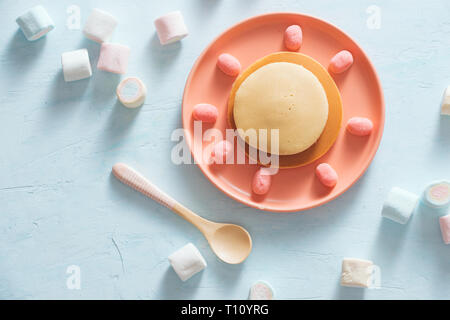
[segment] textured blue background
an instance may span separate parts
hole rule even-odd
[[[450,246],[443,245],[436,214],[420,206],[407,226],[380,219],[380,209],[388,190],[395,185],[419,194],[427,182],[440,178],[450,178],[450,120],[439,116],[439,106],[443,90],[450,82],[450,2],[446,0],[414,1],[319,0],[313,1],[288,0],[278,1],[265,0],[69,1],[27,1],[3,0],[0,4],[1,25],[0,34],[0,299],[61,298],[140,298],[144,299],[185,298],[237,299],[246,298],[250,284],[259,278],[271,282],[279,299],[353,298],[386,299],[450,298]],[[301,12],[322,18],[340,27],[357,41],[370,56],[381,78],[386,100],[386,126],[381,146],[371,166],[362,179],[340,198],[321,207],[299,214],[282,214],[258,212],[228,198],[211,184],[194,165],[176,166],[170,162],[171,132],[181,126],[181,96],[188,73],[198,55],[223,30],[247,17],[273,11]],[[112,40],[131,46],[132,51],[128,74],[140,76],[149,88],[149,95],[145,105],[137,110],[127,110],[116,102],[114,90],[121,77],[93,69],[93,78],[65,84],[61,73],[60,56],[62,52],[83,48],[88,48],[93,67],[98,59],[99,45],[84,38],[81,31],[66,28],[66,8],[72,4],[80,6],[82,26],[93,6],[114,14],[120,22]],[[254,250],[246,263],[236,266],[223,264],[213,254],[201,234],[193,227],[166,209],[116,181],[110,174],[111,166],[118,161],[126,162],[139,170],[168,193],[191,209],[212,220],[233,222],[244,225],[253,236]],[[382,288],[375,291],[339,287],[340,264],[343,257],[371,258],[381,268]],[[26,42],[14,19],[28,8],[42,2],[56,23],[56,29],[38,42]],[[185,284],[180,281],[167,262],[167,256],[188,242],[194,242],[210,266]],[[161,48],[155,35],[153,19],[176,8],[183,12],[190,35],[179,44]],[[70,264],[81,267],[81,290],[68,290],[66,269]],[[381,10],[381,28],[373,31],[366,26],[369,5],[378,5]]]

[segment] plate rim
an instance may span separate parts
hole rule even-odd
[[[365,162],[361,173],[349,185],[344,187],[341,191],[323,201],[317,201],[314,203],[299,207],[291,207],[280,209],[265,205],[259,205],[243,200],[232,193],[221,188],[196,161],[196,157],[193,151],[191,139],[188,135],[184,135],[192,157],[204,176],[218,189],[232,199],[249,207],[257,209],[264,212],[272,212],[281,213],[285,212],[296,213],[304,213],[304,211],[318,207],[334,200],[349,190],[364,174],[372,162],[379,148],[383,136],[385,123],[385,101],[383,89],[380,79],[375,67],[367,54],[359,44],[354,39],[341,29],[333,24],[311,15],[295,12],[271,12],[252,16],[236,23],[227,28],[212,40],[199,55],[192,66],[187,77],[184,88],[182,98],[181,118],[184,131],[188,131],[184,124],[184,111],[187,92],[193,77],[193,73],[205,55],[216,42],[227,33],[236,28],[252,20],[261,19],[272,16],[286,16],[284,15],[303,17],[309,19],[315,20],[330,27],[335,29],[346,36],[361,52],[366,59],[374,74],[376,83],[379,88],[381,112],[381,120],[379,124],[380,133],[375,142],[375,146]],[[280,169],[283,170],[290,170],[288,169]]]

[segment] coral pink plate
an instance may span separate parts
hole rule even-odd
[[[230,197],[249,206],[264,210],[275,211],[299,211],[315,207],[331,201],[349,189],[363,174],[371,162],[378,148],[382,136],[384,124],[384,102],[382,90],[376,71],[363,50],[346,34],[334,26],[317,18],[295,13],[275,13],[257,16],[244,21],[228,29],[212,42],[200,56],[194,65],[187,80],[183,98],[182,119],[187,141],[193,156],[201,170],[212,183]],[[272,180],[272,187],[266,196],[257,196],[252,194],[251,186],[252,178],[257,169],[256,165],[247,164],[209,165],[203,162],[201,148],[194,148],[194,129],[191,109],[198,103],[210,103],[219,107],[219,117],[214,125],[203,125],[203,131],[213,127],[219,129],[224,134],[227,127],[227,101],[234,79],[222,73],[216,66],[217,56],[225,52],[230,53],[240,60],[243,70],[257,60],[271,53],[285,50],[283,43],[283,35],[286,28],[293,24],[301,25],[303,32],[303,44],[299,52],[310,56],[327,68],[331,58],[339,51],[345,49],[352,52],[355,60],[353,67],[343,74],[333,77],[340,91],[343,102],[343,121],[341,130],[334,146],[321,158],[307,166],[290,169],[282,169]],[[368,117],[373,121],[374,129],[371,135],[367,137],[353,136],[346,132],[345,125],[348,119],[355,116]],[[315,176],[315,167],[322,162],[327,162],[333,166],[339,175],[339,181],[333,189],[322,186]]]

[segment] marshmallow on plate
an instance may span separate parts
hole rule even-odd
[[[344,258],[342,262],[341,285],[348,287],[357,287],[366,288],[370,287],[371,282],[371,278],[373,271],[373,263],[372,261],[354,258]]]
[[[267,282],[263,281],[258,281],[251,286],[248,299],[251,300],[273,300],[274,298],[274,291],[271,286]]]
[[[189,243],[169,256],[168,259],[174,270],[183,282],[185,281],[192,277],[192,276],[206,268],[207,264],[201,254],[198,250],[192,243]]]
[[[399,188],[395,187],[390,190],[390,191],[388,196],[383,205],[382,212],[382,216],[386,218],[390,219],[401,224],[406,224],[410,218],[414,211],[418,203],[419,197],[414,194]]]
[[[97,69],[118,74],[124,74],[127,72],[129,55],[130,55],[130,48],[124,45],[119,44],[115,43],[110,43],[104,42],[101,46],[99,58],[97,65]]]
[[[447,87],[444,93],[444,94],[441,106],[441,114],[443,115],[450,116],[450,86],[448,87]]]
[[[119,100],[125,107],[130,108],[136,108],[140,106],[144,103],[146,96],[147,90],[144,84],[139,78],[135,77],[129,77],[122,80],[117,87],[116,92],[117,96]]]
[[[423,196],[423,202],[427,205],[433,208],[442,208],[447,207],[450,203],[450,182],[446,181],[438,181],[432,183],[426,187]]]
[[[108,13],[98,9],[93,9],[87,20],[85,25],[83,29],[83,33],[87,38],[100,43],[107,41],[110,39],[118,23],[115,17]]]
[[[54,29],[54,24],[44,7],[39,5],[32,8],[27,12],[16,19],[17,24],[19,25],[27,40],[32,41],[36,40],[47,34],[49,32]]]
[[[167,14],[156,19],[154,23],[160,42],[163,45],[169,44],[180,40],[188,35],[188,31],[186,26],[182,15],[180,11],[175,11]]]
[[[446,216],[440,217],[439,221],[443,240],[445,244],[450,244],[450,215],[448,215]]]
[[[342,73],[349,69],[352,65],[354,60],[353,56],[350,52],[346,50],[342,50],[333,57],[330,61],[329,70],[333,73],[337,74]]]
[[[64,79],[67,82],[88,78],[92,75],[92,72],[88,53],[87,49],[81,49],[77,50],[63,53],[61,57]]]

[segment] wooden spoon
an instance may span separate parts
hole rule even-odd
[[[115,177],[124,183],[154,200],[170,209],[177,214],[197,227],[203,234],[209,243],[214,253],[223,261],[230,264],[238,264],[244,261],[250,253],[252,248],[252,241],[250,235],[243,227],[233,224],[216,223],[203,218],[194,213],[160,190],[154,185],[140,174],[125,164],[118,163],[113,166],[112,171]]]

